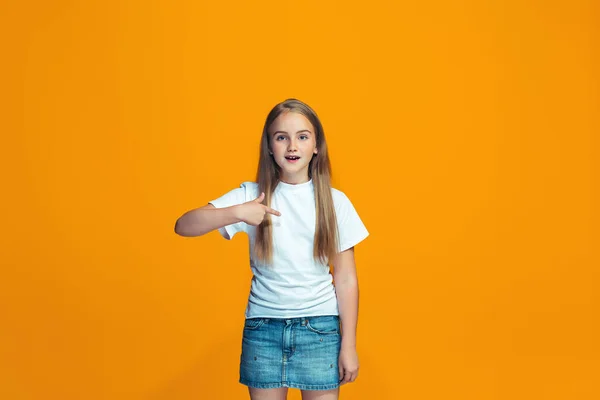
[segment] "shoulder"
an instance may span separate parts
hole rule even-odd
[[[343,192],[342,191],[332,187],[331,189],[333,201],[336,202],[340,202],[340,203],[349,201],[349,199],[347,195]]]
[[[245,189],[248,190],[258,190],[258,183],[250,181],[245,181],[240,184],[240,187]]]
[[[259,183],[248,181],[240,183],[240,188],[244,190],[246,199],[249,200],[257,198],[259,194],[258,191],[259,189],[258,184]]]
[[[352,204],[348,196],[343,192],[342,191],[332,187],[331,192],[335,210],[342,210],[348,207],[348,206],[352,206]]]
[[[219,197],[208,202],[217,208],[222,208],[240,204],[252,199],[257,198],[256,193],[258,190],[258,185],[252,182],[243,182],[235,188],[223,194]]]

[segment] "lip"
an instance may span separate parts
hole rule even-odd
[[[299,161],[300,159],[300,157],[298,156],[292,156],[295,157],[299,157],[296,159],[290,159],[286,158],[289,156],[286,156],[285,158],[287,162],[291,163],[295,163]]]

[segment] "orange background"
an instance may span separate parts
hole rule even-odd
[[[598,6],[594,1],[532,1],[326,2],[70,1],[4,1],[0,6],[0,39],[2,43],[2,276],[0,283],[0,399],[245,399],[248,391],[237,383],[241,331],[250,278],[245,236],[227,242],[214,232],[202,238],[181,238],[172,231],[178,216],[254,178],[261,127],[271,106],[288,97],[297,97],[315,108],[323,121],[332,156],[335,186],[349,195],[372,235],[357,247],[361,300],[358,345],[361,367],[359,381],[342,389],[343,399],[600,399],[600,350],[598,144],[599,77]]]

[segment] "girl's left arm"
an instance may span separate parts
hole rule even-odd
[[[339,367],[340,379],[342,384],[354,381],[358,374],[359,365],[356,347],[356,335],[358,315],[358,301],[359,297],[358,282],[354,254],[354,248],[349,249],[337,254],[333,263],[334,269],[333,273],[340,316],[342,335],[342,340],[339,359]]]

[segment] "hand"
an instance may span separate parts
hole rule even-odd
[[[341,348],[338,362],[339,366],[339,374],[340,384],[342,385],[346,383],[353,382],[356,380],[358,373],[359,367],[359,363],[356,348]]]
[[[281,213],[265,205],[261,204],[265,197],[264,193],[262,193],[257,199],[249,201],[238,206],[238,215],[240,220],[250,225],[257,226],[263,221],[267,213],[278,216],[281,216]]]

